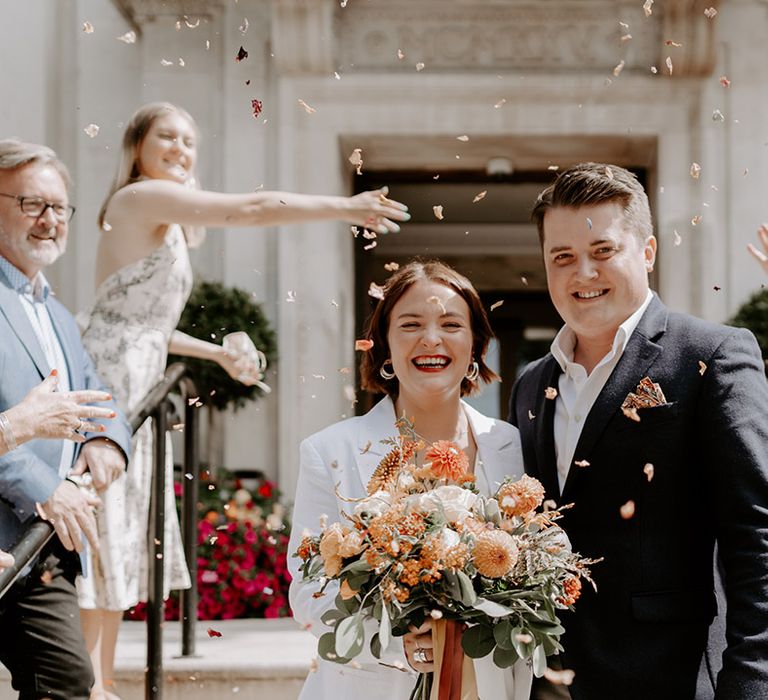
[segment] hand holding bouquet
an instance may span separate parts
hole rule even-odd
[[[421,463],[414,457],[426,447],[405,419],[397,422],[402,434],[389,442],[392,449],[381,462],[368,486],[368,497],[354,502],[348,525],[337,522],[325,527],[319,535],[306,535],[296,553],[302,560],[303,581],[320,581],[319,598],[330,580],[339,581],[340,589],[334,605],[321,619],[333,630],[320,637],[318,647],[321,658],[343,664],[355,659],[367,642],[378,659],[394,635],[399,637],[431,616],[435,622],[435,674],[422,674],[412,697],[449,697],[474,683],[472,664],[464,664],[464,678],[440,670],[462,668],[462,655],[477,658],[493,653],[493,663],[502,668],[530,659],[537,677],[546,669],[546,656],[562,650],[558,640],[563,631],[556,610],[570,608],[579,596],[582,576],[588,579],[587,560],[571,552],[567,538],[556,522],[559,511],[537,512],[545,495],[540,482],[527,476],[502,483],[494,497],[479,495],[464,452],[451,442],[441,440],[429,446]],[[366,641],[364,621],[374,619],[379,629]],[[446,694],[445,684],[456,689]]]

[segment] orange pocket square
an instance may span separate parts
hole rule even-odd
[[[622,404],[622,409],[625,410],[649,408],[662,405],[667,403],[664,393],[658,383],[654,383],[650,378],[646,376],[640,382],[634,392],[630,392],[624,400]]]

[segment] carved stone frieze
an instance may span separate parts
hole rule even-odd
[[[672,60],[680,59],[672,75],[698,74],[713,62],[714,40],[714,23],[704,15],[704,8],[718,4],[712,0],[672,0],[657,4],[652,16],[645,18],[637,0],[537,0],[434,0],[374,2],[350,2],[346,7],[336,6],[336,38],[339,63],[360,70],[413,72],[418,64],[431,71],[485,71],[514,69],[552,71],[611,72],[621,63],[620,70],[648,72],[653,65],[663,74],[670,49],[665,40],[672,39],[683,46],[673,47]],[[622,27],[619,22],[626,22],[630,28]]]
[[[224,0],[112,0],[120,12],[130,21],[139,28],[148,22],[152,22],[158,17],[175,16],[181,18],[186,16],[192,21],[197,17],[212,17],[224,8]]]

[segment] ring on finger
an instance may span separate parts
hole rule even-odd
[[[421,648],[417,648],[414,652],[414,661],[417,663],[428,663],[427,655],[425,650]]]

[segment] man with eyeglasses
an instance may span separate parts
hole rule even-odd
[[[51,521],[57,533],[0,602],[0,660],[11,672],[13,685],[22,700],[88,699],[94,678],[80,627],[75,585],[85,538],[97,548],[96,527],[92,509],[100,501],[82,491],[66,477],[89,471],[95,488],[103,490],[125,469],[130,445],[130,429],[113,400],[106,405],[116,412],[117,418],[104,424],[104,432],[88,432],[88,424],[73,425],[73,439],[80,428],[86,440],[81,444],[68,440],[31,440],[0,457],[0,550],[9,550],[19,541],[36,514]],[[104,389],[82,344],[74,318],[53,296],[42,272],[65,252],[69,222],[74,212],[68,197],[69,174],[51,148],[12,140],[0,140],[0,355],[0,413],[14,405],[54,369],[58,372],[58,390]],[[16,441],[8,421],[0,421],[5,442],[14,446]]]

